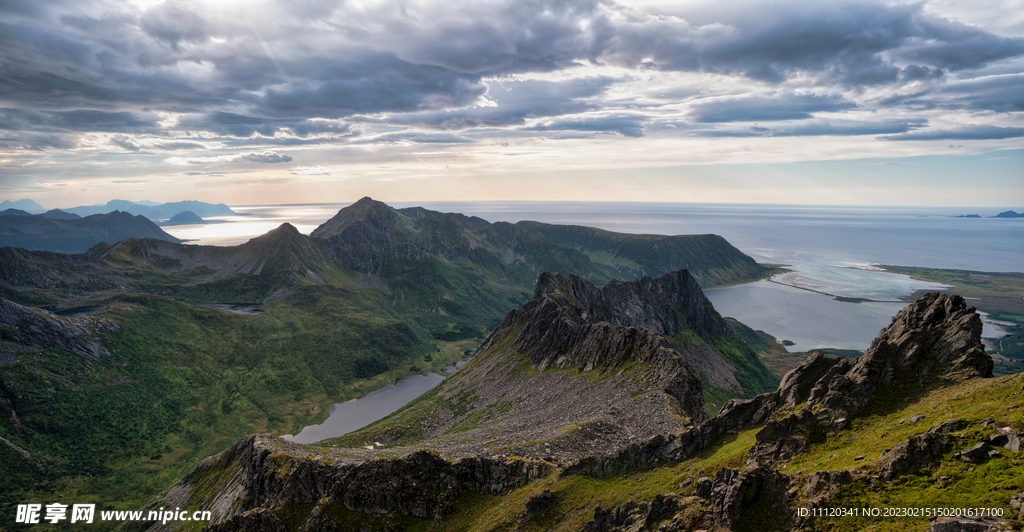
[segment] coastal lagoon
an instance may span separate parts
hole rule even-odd
[[[897,299],[920,290],[940,290],[943,285],[918,281],[906,276],[876,271],[878,264],[986,271],[1021,271],[1024,266],[1024,219],[958,218],[960,214],[975,213],[988,217],[1012,208],[942,207],[872,207],[604,202],[498,202],[450,202],[390,203],[396,208],[420,206],[433,210],[477,216],[491,222],[533,220],[547,223],[584,225],[624,233],[653,234],[718,234],[759,262],[785,264],[794,272],[774,279],[784,283],[833,295],[893,303],[847,303],[805,290],[781,288],[764,283],[711,291],[708,296],[723,315],[734,317],[752,327],[797,343],[794,350],[828,347],[864,349],[902,304]],[[166,228],[171,234],[196,244],[237,245],[287,222],[307,234],[349,204],[345,203],[290,205],[232,205],[232,209],[243,215],[217,218],[231,223]],[[999,334],[986,324],[986,337]]]
[[[884,327],[890,324],[892,317],[907,303],[899,302],[870,302],[852,303],[836,301],[829,296],[769,281],[761,281],[737,286],[707,290],[706,294],[721,315],[734,318],[750,327],[768,332],[779,340],[789,340],[795,343],[787,348],[790,352],[806,351],[821,348],[831,348],[865,350]]]

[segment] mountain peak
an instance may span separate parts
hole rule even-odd
[[[374,200],[367,196],[348,206],[343,208],[332,218],[313,231],[310,236],[317,238],[328,238],[341,233],[352,224],[362,221],[379,230],[387,230],[394,226],[397,221],[398,215],[394,209],[384,203]]]
[[[251,243],[259,243],[268,244],[275,243],[279,244],[303,237],[296,227],[286,221],[279,226],[260,236],[254,238],[249,241]]]

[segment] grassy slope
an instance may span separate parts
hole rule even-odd
[[[403,375],[436,371],[462,357],[464,345],[439,351],[426,332],[389,313],[385,294],[365,288],[312,286],[301,289],[287,299],[267,306],[264,314],[252,316],[235,315],[149,295],[122,295],[98,315],[119,323],[122,332],[108,336],[104,342],[114,355],[95,363],[67,353],[47,350],[35,356],[20,355],[18,363],[3,367],[0,406],[0,435],[32,453],[44,472],[0,444],[0,462],[16,476],[0,493],[0,502],[46,501],[60,492],[81,501],[121,502],[126,509],[138,507],[204,457],[222,450],[243,435],[262,431],[294,432],[325,417],[328,403],[363,395]],[[15,411],[22,428],[12,421],[11,409]],[[9,341],[17,331],[4,331]]]
[[[665,272],[687,268],[693,273],[703,287],[719,286],[756,279],[765,276],[767,269],[729,244],[724,238],[716,235],[685,235],[675,236],[623,234],[589,227],[552,225],[536,222],[521,222],[516,225],[546,238],[556,243],[577,249],[587,254],[593,262],[612,268],[621,279],[632,279],[645,275],[656,277]]]
[[[995,430],[982,428],[980,421],[989,420],[1024,431],[1022,413],[1024,374],[992,379],[979,379],[928,393],[918,401],[901,406],[883,416],[858,419],[849,430],[777,467],[783,472],[799,478],[819,470],[854,470],[869,480],[880,452],[949,419],[968,420],[972,426],[956,434],[962,438],[949,449],[941,461],[917,473],[874,485],[865,479],[842,488],[826,507],[900,507],[1001,508],[1010,516],[1009,498],[1024,488],[1024,454],[999,449],[1002,455],[974,467],[952,456],[953,452],[977,443]],[[695,458],[674,464],[617,473],[605,478],[578,476],[559,478],[559,470],[543,479],[498,496],[465,493],[457,503],[455,512],[437,523],[403,516],[377,517],[335,509],[355,530],[361,524],[398,525],[414,531],[509,531],[575,531],[592,518],[595,507],[611,508],[629,501],[650,501],[658,494],[692,495],[693,485],[688,482],[696,477],[712,477],[722,467],[741,468],[759,427],[725,437]],[[927,518],[821,518],[813,524],[814,530],[845,531],[898,531],[927,529]],[[525,518],[525,506],[529,497],[548,489],[555,497],[552,506],[537,517]],[[898,422],[922,413],[927,417],[919,423]],[[688,501],[697,509],[706,502],[694,497]],[[804,503],[798,499],[793,508],[799,508]]]

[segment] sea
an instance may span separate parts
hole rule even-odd
[[[718,234],[758,262],[785,265],[791,272],[763,281],[705,291],[718,312],[791,343],[790,351],[805,351],[824,347],[864,350],[905,303],[898,299],[920,290],[941,290],[949,287],[879,270],[880,265],[914,266],[991,272],[1024,272],[1024,218],[990,218],[1000,212],[1022,208],[829,206],[681,203],[492,201],[488,202],[390,202],[396,208],[419,206],[432,210],[476,216],[491,222],[532,220],[549,223],[582,225],[625,233],[670,235]],[[237,245],[288,222],[307,235],[349,203],[288,204],[230,205],[238,215],[211,219],[230,223],[164,227],[167,232],[192,244]],[[986,318],[983,336],[994,339],[1006,333],[998,323]],[[858,303],[838,301],[833,296],[872,300]],[[374,397],[372,403],[382,403],[387,397]],[[958,217],[978,213],[982,218]],[[347,413],[352,406],[337,409]]]
[[[863,350],[904,304],[898,299],[919,290],[938,290],[946,287],[879,270],[879,265],[917,266],[990,272],[1024,272],[1024,218],[991,218],[997,213],[1015,208],[831,206],[682,203],[489,201],[485,202],[390,202],[396,208],[419,206],[432,210],[476,216],[491,222],[533,220],[547,223],[584,225],[624,233],[672,235],[716,233],[759,262],[785,265],[792,272],[764,281],[705,292],[720,313],[795,344],[787,348],[797,352],[826,347]],[[210,218],[221,223],[164,227],[165,231],[192,244],[238,245],[288,222],[307,235],[349,203],[230,205],[240,215]],[[987,319],[985,337],[998,337],[1003,330]],[[866,303],[839,302],[831,296],[869,299]],[[978,213],[982,218],[958,217]]]

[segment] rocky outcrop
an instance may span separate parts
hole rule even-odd
[[[864,355],[856,359],[824,359],[818,354],[787,375],[774,398],[769,396],[759,399],[764,403],[775,402],[777,412],[757,436],[757,443],[750,453],[750,461],[785,460],[806,447],[844,429],[852,418],[873,409],[882,410],[918,396],[935,387],[976,377],[992,377],[993,363],[980,340],[982,326],[980,317],[960,296],[931,293],[902,309],[872,343]]]
[[[664,389],[679,401],[682,410],[697,423],[706,419],[703,403],[693,401],[702,394],[693,379],[695,364],[706,370],[700,375],[730,388],[734,382],[733,369],[709,345],[694,345],[680,352],[674,350],[664,338],[682,334],[695,334],[706,341],[735,337],[735,333],[714,309],[688,271],[680,270],[655,279],[646,277],[632,282],[612,281],[599,290],[587,279],[573,275],[563,276],[550,272],[541,273],[533,297],[522,309],[510,312],[504,321],[482,344],[479,351],[484,352],[499,342],[510,342],[521,352],[528,353],[535,370],[575,368],[583,371],[611,369],[629,361],[647,364],[672,381]],[[729,376],[717,381],[713,375],[719,371]]]
[[[883,409],[936,387],[974,377],[991,377],[992,362],[980,342],[981,322],[974,308],[968,308],[961,297],[931,293],[902,309],[873,342],[864,355],[856,359],[827,358],[817,352],[785,376],[778,390],[747,400],[730,400],[717,416],[696,427],[676,434],[655,436],[646,441],[621,448],[608,455],[583,458],[566,468],[564,474],[600,474],[605,471],[636,467],[646,463],[687,459],[731,431],[743,430],[764,424],[748,457],[748,463],[773,463],[788,459],[814,442],[820,442],[844,429],[852,418],[874,408]],[[943,439],[940,433],[907,444],[914,451],[927,451],[923,456],[933,456]],[[896,459],[895,470],[905,467]]]
[[[65,350],[90,360],[96,361],[110,354],[95,335],[99,332],[115,332],[120,329],[112,322],[91,318],[63,318],[41,309],[26,307],[0,298],[0,327],[7,327],[18,330],[21,344],[39,348],[51,347]]]
[[[163,497],[149,507],[195,507],[212,512],[210,531],[246,531],[285,530],[283,519],[302,507],[307,509],[301,518],[307,530],[326,530],[345,529],[337,520],[339,513],[352,512],[381,516],[399,514],[435,520],[451,512],[455,502],[463,492],[471,491],[496,495],[546,476],[553,468],[552,464],[518,459],[495,460],[479,457],[450,461],[427,449],[404,456],[361,460],[332,453],[305,448],[268,435],[254,435],[241,440],[219,455],[204,460]],[[172,530],[177,524],[155,525],[149,530]]]
[[[612,281],[599,290],[590,280],[574,275],[562,276],[556,273],[544,272],[538,277],[533,297],[521,310],[510,312],[503,323],[480,348],[484,349],[495,339],[503,337],[505,332],[529,320],[532,326],[518,335],[515,344],[526,346],[541,356],[552,356],[565,351],[565,345],[559,342],[568,327],[590,324],[605,323],[616,326],[650,330],[665,336],[672,336],[685,331],[691,331],[706,339],[721,337],[732,337],[735,333],[714,309],[688,270],[678,270],[654,279],[646,277],[630,282]],[[534,361],[543,368],[550,363],[542,359]]]
[[[763,531],[790,530],[794,525],[794,517],[789,507],[794,495],[789,491],[793,478],[767,467],[759,467],[744,471],[722,468],[713,479],[705,477],[697,481],[693,497],[682,497],[675,494],[657,495],[649,502],[630,501],[615,508],[608,509],[596,508],[593,519],[584,525],[583,530],[590,532],[629,532],[652,531],[667,532],[699,529],[712,530],[726,530],[747,529]],[[756,512],[749,511],[756,506]]]

